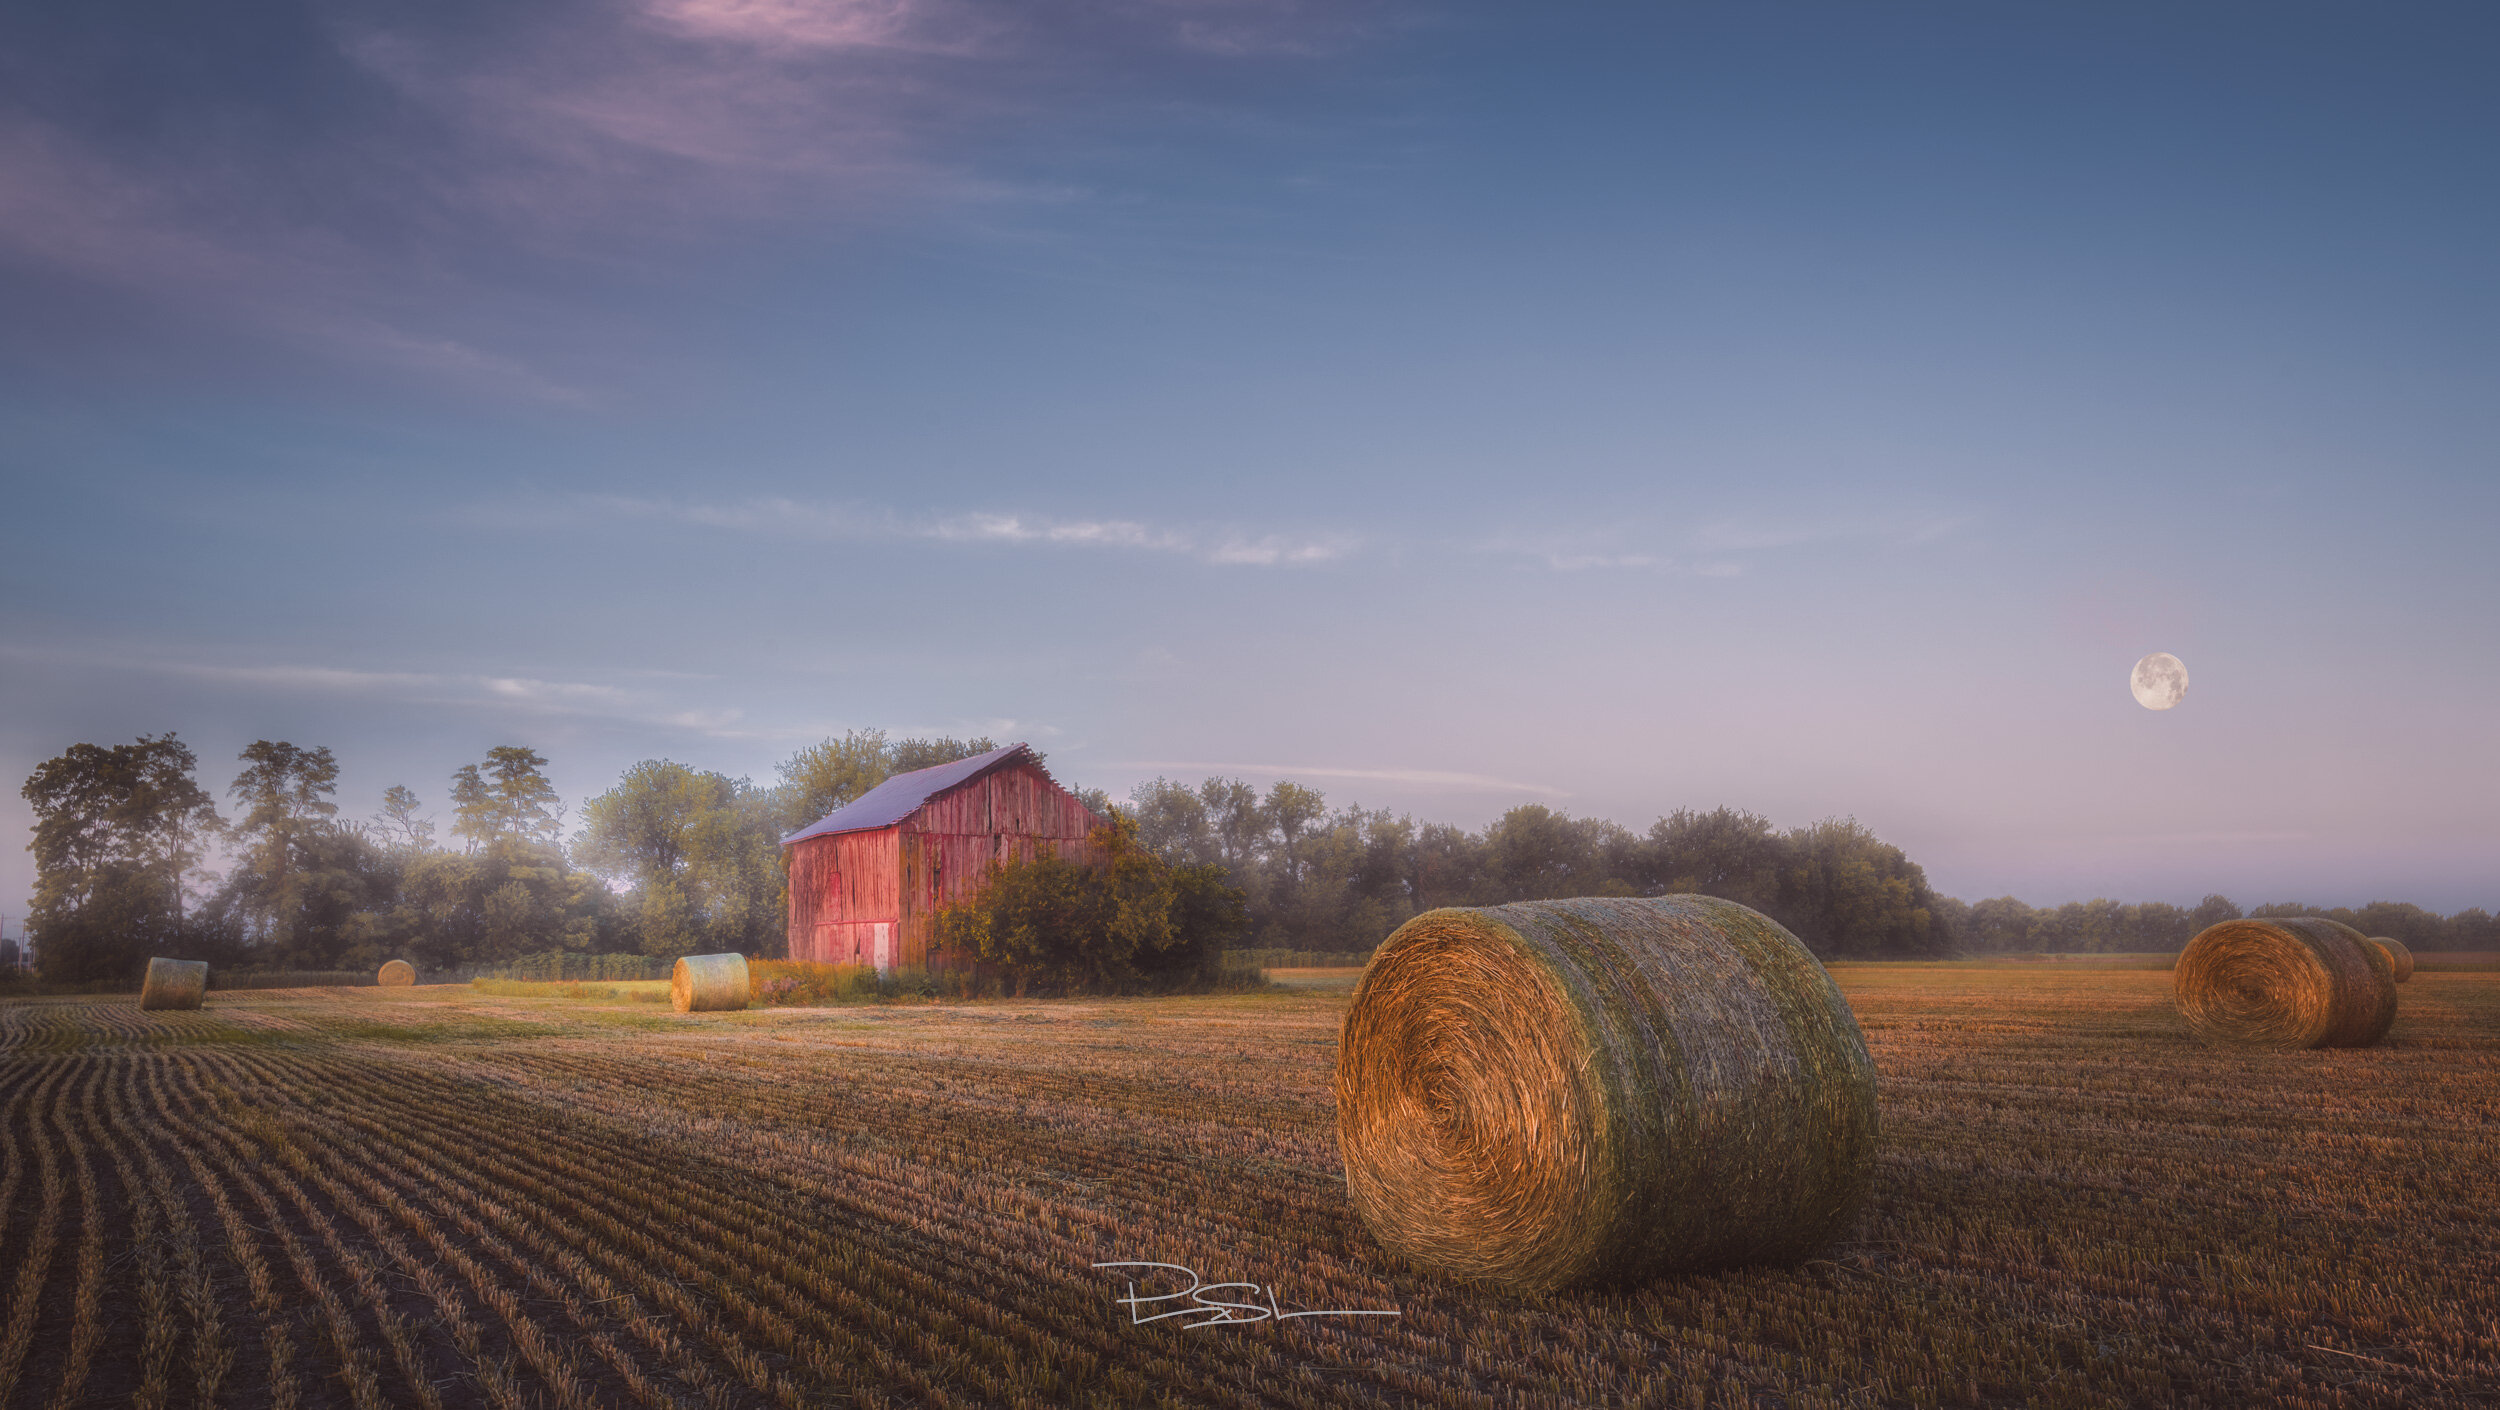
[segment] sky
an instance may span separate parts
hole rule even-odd
[[[506,742],[537,748],[574,805],[653,756],[768,782],[793,750],[848,729],[1030,740],[1064,781],[1122,794],[1151,777],[1294,778],[1348,803],[1476,827],[1527,801],[1642,828],[1678,807],[1740,806],[1785,826],[1854,815],[1961,897],[2500,906],[2500,182],[2500,17],[2483,4],[1414,4],[1385,0],[561,0],[199,5],[109,2],[0,9],[0,765],[15,780],[70,745],[178,731],[221,793],[255,738],[333,748],[350,816],[406,783],[440,816],[451,772]],[[2138,707],[2127,673],[2154,650],[2182,657],[2192,685],[2173,711]],[[0,913],[22,918],[32,862],[0,848]]]

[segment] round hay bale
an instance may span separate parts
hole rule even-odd
[[[1826,971],[1796,938],[1771,919],[1734,902],[1691,894],[1651,899],[1581,899],[1429,911],[1384,941],[1363,975],[1343,1025],[1335,1084],[1339,1140],[1352,1206],[1385,1246],[1414,1265],[1526,1294],[1804,1255],[1848,1227],[1871,1187],[1878,1128],[1874,1068],[1851,1010]]]
[[[2408,947],[2401,942],[2389,937],[2370,937],[2369,943],[2384,952],[2390,961],[2393,971],[2394,982],[2400,984],[2408,982],[2415,972],[2415,961]]]
[[[671,982],[671,998],[674,1009],[681,1013],[746,1009],[751,995],[749,966],[743,953],[684,956],[675,962]]]
[[[208,980],[208,963],[199,961],[188,961],[159,957],[150,959],[142,985],[140,1004],[141,1010],[195,1010],[202,1007]]]
[[[394,959],[383,963],[377,974],[377,984],[384,987],[413,986],[416,982],[416,972],[412,964],[404,960]]]
[[[2224,921],[2198,934],[2180,954],[2174,970],[2174,995],[2180,1012],[2200,1037],[2215,1044],[2280,1049],[2371,1046],[2385,1036],[2396,1014],[2395,973],[2388,954],[2352,928],[2324,917],[2285,917]]]

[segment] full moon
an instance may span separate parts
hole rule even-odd
[[[2188,673],[2179,658],[2166,652],[2155,652],[2144,657],[2133,666],[2130,683],[2132,693],[2139,704],[2150,710],[2166,710],[2178,705],[2188,687]]]

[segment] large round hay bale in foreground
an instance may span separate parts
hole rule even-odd
[[[1527,1293],[1806,1255],[1847,1228],[1871,1187],[1878,1126],[1874,1068],[1851,1010],[1828,974],[1796,938],[1771,919],[1733,902],[1693,895],[1646,899],[1580,899],[1432,911],[1409,921],[1374,954],[1344,1021],[1335,1080],[1339,1139],[1351,1204],[1388,1250],[1428,1270]]]
[[[2321,917],[2279,917],[2224,921],[2198,934],[2181,953],[2174,968],[2174,995],[2180,1012],[2200,1037],[2215,1044],[2280,1049],[2371,1046],[2384,1038],[2396,1014],[2395,972],[2387,953],[2351,927]]]
[[[2389,937],[2370,937],[2369,943],[2385,953],[2392,965],[2394,982],[2401,984],[2409,981],[2415,971],[2415,960],[2408,947],[2401,942]]]
[[[416,981],[416,972],[412,964],[404,960],[395,959],[380,965],[376,981],[382,987],[413,986]]]
[[[139,1007],[143,1010],[195,1010],[202,1007],[208,980],[208,963],[157,957],[150,959],[143,981]]]
[[[742,953],[684,956],[675,962],[671,983],[671,1002],[678,1013],[745,1009],[751,996],[748,962]]]

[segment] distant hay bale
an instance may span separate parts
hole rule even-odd
[[[2396,1013],[2395,970],[2388,953],[2348,926],[2318,916],[2228,920],[2200,932],[2181,953],[2174,970],[2174,994],[2179,1010],[2199,1036],[2215,1044],[2281,1049],[2372,1046],[2385,1036]]]
[[[1734,902],[1688,894],[1654,899],[1579,899],[1433,911],[1412,919],[1377,950],[1344,1021],[1335,1080],[1340,1145],[1351,1204],[1387,1249],[1423,1268],[1533,1295],[1573,1285],[1632,1282],[1666,1273],[1801,1257],[1845,1230],[1871,1186],[1878,1128],[1874,1068],[1851,1010],[1826,971],[1794,936],[1768,918]]]
[[[2390,961],[2393,971],[2394,982],[2401,984],[2409,981],[2415,971],[2415,961],[2408,947],[2401,942],[2389,937],[2370,937],[2369,943],[2385,953]]]
[[[751,994],[749,966],[743,953],[686,956],[675,962],[671,982],[671,1001],[677,1013],[740,1010],[747,1008]]]
[[[416,972],[413,966],[405,960],[394,959],[383,964],[378,971],[376,982],[382,987],[413,986],[416,981]]]
[[[188,961],[159,957],[150,959],[142,985],[140,1004],[141,1010],[195,1010],[202,1007],[208,980],[208,963],[199,961]]]

